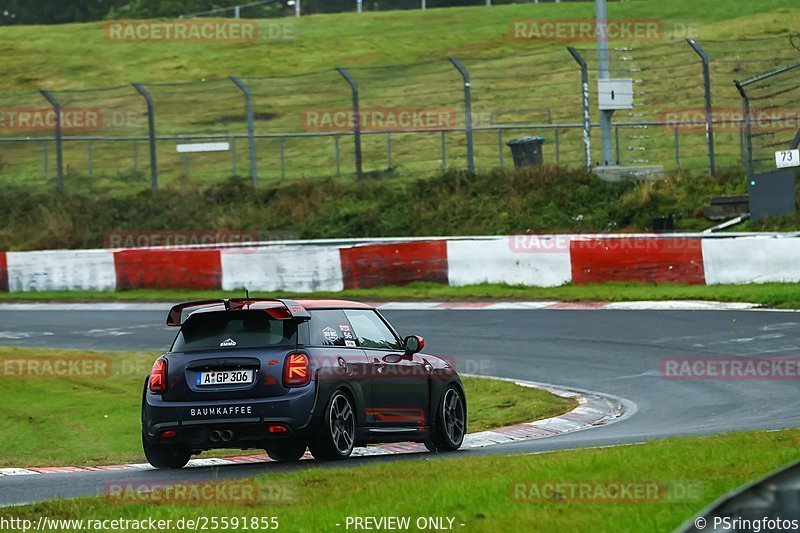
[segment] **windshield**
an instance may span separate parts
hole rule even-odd
[[[240,348],[249,348],[290,345],[295,343],[296,323],[290,320],[275,320],[263,310],[253,311],[225,311],[197,314],[189,317],[183,325],[174,342],[171,351],[176,352]]]

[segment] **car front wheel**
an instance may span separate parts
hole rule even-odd
[[[466,410],[459,389],[451,384],[444,393],[437,414],[433,438],[424,445],[431,452],[444,451],[453,451],[461,448],[466,431]]]

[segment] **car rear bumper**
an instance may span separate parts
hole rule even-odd
[[[277,397],[220,401],[167,402],[148,391],[143,401],[143,438],[151,443],[178,444],[197,449],[261,447],[266,442],[290,438],[305,438],[314,433],[320,419],[314,414],[316,403],[316,388],[313,382],[306,386],[290,390],[289,394]],[[286,431],[275,431],[275,427],[283,427]],[[221,439],[220,435],[227,437],[230,431],[230,439]],[[171,435],[165,437],[165,432],[175,432]]]

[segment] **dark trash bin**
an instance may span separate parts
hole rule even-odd
[[[510,147],[515,167],[519,168],[526,166],[541,166],[543,162],[542,145],[545,140],[544,137],[538,137],[526,136],[521,138],[508,141],[506,144]]]

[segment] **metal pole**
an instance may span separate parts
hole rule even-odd
[[[733,81],[743,100],[743,108],[745,128],[746,163],[748,178],[753,178],[752,142],[751,133],[750,100],[742,84],[737,80]]]
[[[63,160],[62,131],[62,126],[61,107],[57,99],[47,90],[40,90],[40,92],[53,108],[55,116],[54,125],[55,123],[55,137],[56,147],[57,169],[58,190],[62,192],[64,187]]]
[[[591,153],[591,124],[589,102],[589,95],[588,72],[587,64],[585,60],[575,48],[569,46],[566,48],[579,65],[581,69],[582,97],[583,119],[583,137],[585,152],[585,167],[590,170],[592,164]]]
[[[421,9],[424,10],[426,9],[426,0],[421,0]]]
[[[363,0],[357,0],[357,11],[359,14],[362,13],[363,9]]]
[[[447,161],[446,140],[446,132],[442,130],[441,135],[441,143],[442,165],[442,170],[446,169],[447,165]]]
[[[392,170],[393,168],[392,157],[392,146],[391,133],[387,133],[387,152],[388,170]]]
[[[150,93],[140,83],[132,83],[133,87],[142,95],[146,102],[148,115],[148,128],[150,155],[151,189],[158,189],[158,171],[157,166],[156,141],[154,107],[154,102]],[[185,166],[185,154],[184,157],[184,174],[186,173]]]
[[[499,164],[500,168],[504,168],[503,142],[503,129],[498,127],[498,146]]]
[[[236,137],[230,135],[229,140],[231,147],[232,169],[232,176],[237,176],[237,168],[236,145]]]
[[[609,66],[608,39],[607,26],[607,11],[606,0],[595,0],[596,6],[596,25],[598,64],[598,80],[610,79]],[[613,155],[612,136],[612,122],[613,110],[600,110],[601,134],[602,156],[603,165],[609,165]]]
[[[351,87],[353,106],[354,128],[355,159],[356,171],[356,175],[359,180],[363,178],[362,153],[360,116],[359,89],[356,81],[343,66],[335,68],[344,78]]]
[[[466,68],[457,58],[450,56],[448,59],[460,73],[462,77],[464,89],[465,117],[465,126],[467,149],[467,156],[468,170],[471,174],[475,172],[474,157],[473,134],[472,120],[471,89],[469,72]]]
[[[296,17],[300,17],[301,15],[301,0],[295,0],[295,15]]]
[[[339,143],[340,139],[337,134],[334,138],[335,159],[336,163],[336,173],[337,177],[341,175],[340,168],[340,150]]]
[[[245,98],[245,104],[248,140],[248,151],[250,163],[250,175],[253,185],[257,185],[258,179],[256,153],[254,127],[254,115],[252,101],[252,93],[248,86],[239,78],[235,76],[229,77],[233,82],[242,92]]]
[[[237,5],[235,6],[234,7],[234,17],[235,19],[239,19],[240,17],[240,7],[242,6]]]
[[[282,180],[285,179],[285,138],[280,136],[280,156],[281,178]]]
[[[554,129],[555,151],[556,166],[560,165],[560,149],[559,134],[559,130],[557,126]]]
[[[706,120],[706,133],[708,149],[709,167],[710,175],[714,175],[716,170],[715,155],[715,149],[713,127],[713,112],[709,62],[709,58],[707,54],[699,44],[694,39],[688,38],[687,42],[690,46],[697,54],[701,58],[704,89]]]

